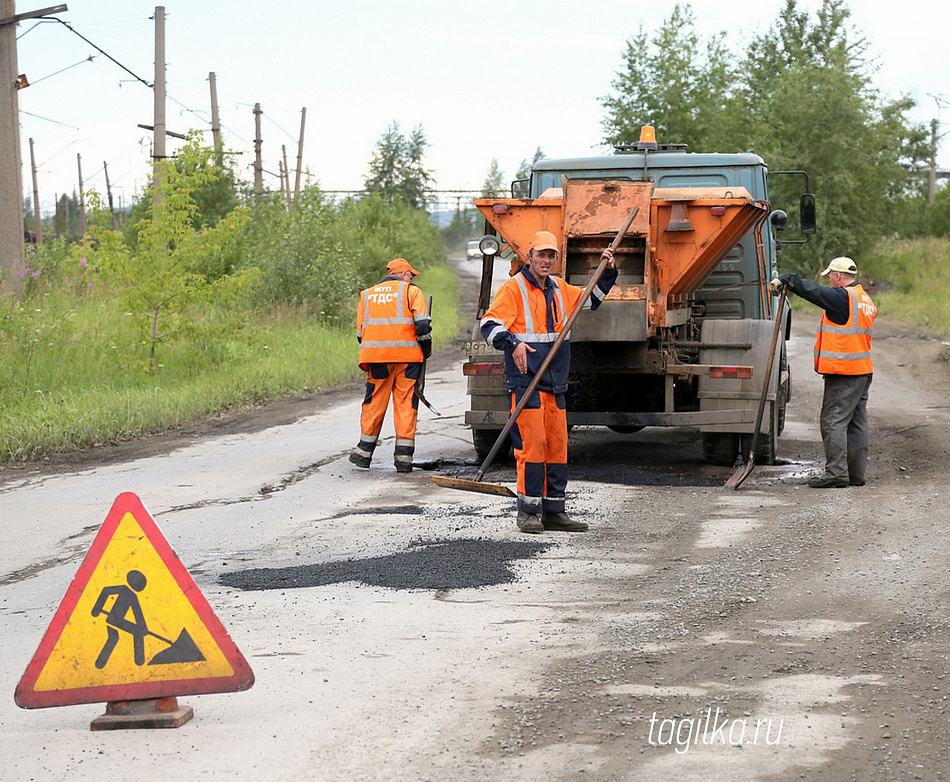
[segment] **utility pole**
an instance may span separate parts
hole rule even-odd
[[[261,149],[262,141],[260,133],[261,125],[261,114],[260,103],[255,103],[253,112],[255,116],[255,151],[254,174],[254,188],[255,196],[259,198],[263,192],[262,169]]]
[[[5,272],[11,287],[17,295],[22,292],[22,282],[17,272],[25,266],[23,213],[22,160],[20,146],[18,90],[29,85],[26,76],[18,73],[16,35],[16,25],[22,20],[60,13],[68,9],[66,4],[15,14],[14,0],[0,0],[0,272]]]
[[[290,211],[292,207],[290,184],[290,177],[287,159],[286,145],[282,145],[283,171],[282,187],[284,192],[288,211]]]
[[[22,289],[22,282],[17,273],[25,266],[24,248],[23,197],[19,124],[18,89],[17,84],[18,70],[13,0],[0,0],[0,272],[5,272],[10,284],[18,294]]]
[[[31,165],[33,194],[34,212],[34,231],[37,247],[42,246],[44,239],[38,190],[36,165],[35,162],[34,143],[32,138],[29,139]]]
[[[936,160],[937,142],[938,120],[934,118],[931,123],[931,150],[928,192],[928,203],[932,204],[934,202],[936,189]]]
[[[223,165],[223,148],[218,110],[218,104],[216,86],[216,78],[214,72],[209,72],[211,106],[213,142],[215,154],[215,164],[219,167]]]
[[[117,230],[116,217],[113,205],[113,199],[106,161],[103,162],[103,167],[105,175],[107,194],[107,198],[111,215],[112,227],[113,232]]]
[[[153,128],[153,197],[156,204],[160,199],[158,184],[161,176],[161,168],[166,156],[166,126],[165,105],[166,99],[165,76],[165,36],[164,32],[165,10],[163,6],[156,6],[155,11],[155,62]],[[113,213],[113,226],[115,226],[115,218]]]
[[[303,149],[305,124],[306,114],[306,106],[301,109],[301,121],[298,142],[298,149],[296,171],[293,199],[293,205],[296,205],[300,189]]]
[[[82,175],[81,160],[81,155],[77,152],[77,161],[79,185],[79,212],[80,234],[81,239],[85,237],[87,230],[84,197],[84,184]]]

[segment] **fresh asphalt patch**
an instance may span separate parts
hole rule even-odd
[[[219,579],[221,584],[247,591],[314,587],[352,581],[397,590],[432,590],[441,591],[499,585],[514,582],[517,576],[513,566],[517,561],[534,557],[545,551],[552,544],[532,541],[503,541],[487,539],[422,540],[411,545],[409,550],[381,556],[278,568],[250,569],[223,574]]]

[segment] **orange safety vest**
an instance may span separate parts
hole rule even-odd
[[[528,373],[523,376],[516,368],[510,351],[506,351],[505,364],[509,391],[527,386],[542,363],[583,293],[584,288],[571,285],[560,279],[552,276],[548,278],[552,300],[553,330],[548,329],[548,305],[545,291],[530,282],[520,272],[504,282],[481,321],[482,332],[489,344],[494,344],[495,335],[506,331],[519,342],[524,342],[535,351],[527,353]],[[560,393],[566,392],[570,365],[570,342],[568,334],[560,351],[552,361],[538,386],[542,390]],[[588,310],[597,306],[606,293],[600,290],[584,304],[584,309]]]
[[[859,284],[846,287],[849,298],[849,316],[846,324],[836,324],[828,319],[827,312],[823,313],[818,329],[814,349],[815,371],[821,374],[856,375],[872,374],[871,343],[873,323],[878,311],[872,300]]]
[[[423,361],[423,354],[417,339],[416,323],[428,322],[429,318],[421,290],[416,286],[401,280],[385,278],[375,286],[361,292],[357,313],[357,336],[360,341],[359,361],[361,369],[367,369],[369,363],[414,363]]]

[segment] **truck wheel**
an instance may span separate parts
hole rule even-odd
[[[703,433],[702,437],[703,443],[703,455],[706,462],[715,465],[733,467],[739,450],[739,435],[732,433]]]
[[[495,444],[501,431],[500,429],[472,429],[474,447],[478,463],[483,462]],[[507,459],[511,453],[511,442],[510,435],[508,435],[498,452],[496,459],[500,461]]]
[[[786,387],[782,386],[779,390],[776,402],[777,410],[777,435],[781,435],[785,429],[787,401],[788,397]]]
[[[780,399],[768,405],[768,421],[769,427],[768,431],[760,433],[757,446],[756,460],[758,464],[767,465],[775,465],[777,460],[777,443],[779,434],[778,423],[778,410],[781,406]]]
[[[787,404],[791,396],[791,378],[789,372],[788,381],[785,385],[780,386],[778,393],[778,415],[777,428],[778,436],[782,434],[785,428]],[[780,377],[789,371],[787,354],[783,344],[781,353],[780,366]]]
[[[608,425],[608,429],[617,433],[624,434],[631,434],[636,433],[645,428],[644,426],[624,425]]]

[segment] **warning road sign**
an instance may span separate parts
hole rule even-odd
[[[137,495],[125,492],[118,497],[71,584],[16,691],[15,700],[20,707],[29,708],[246,690],[255,682],[252,671]]]

